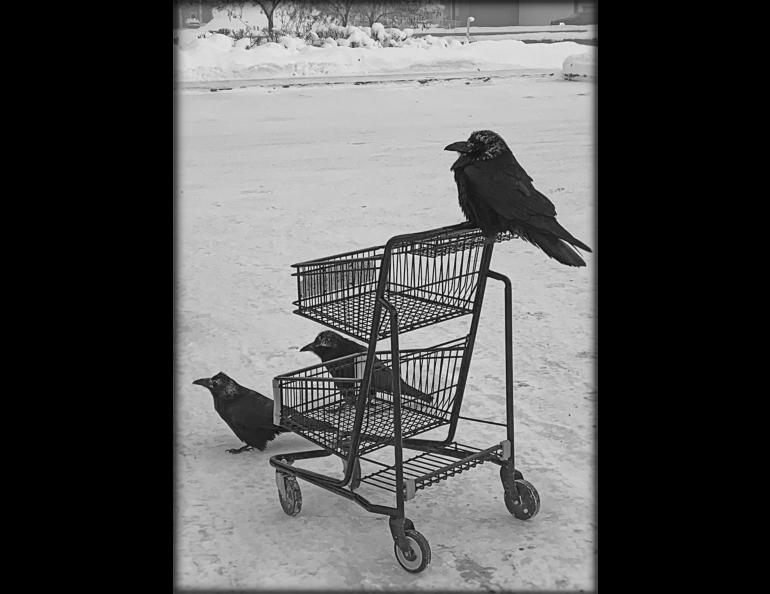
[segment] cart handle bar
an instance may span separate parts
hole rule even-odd
[[[356,250],[336,255],[335,257],[342,257],[371,250],[377,250],[392,244],[403,243],[412,239],[428,239],[444,235],[448,236],[456,232],[467,230],[479,229],[467,221],[463,223],[447,226],[425,231],[399,235],[392,237],[386,244],[360,250]],[[325,257],[306,261],[300,263],[292,264],[291,267],[297,267],[311,265],[317,263],[329,262],[329,258]]]

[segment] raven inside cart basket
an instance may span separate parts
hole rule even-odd
[[[297,477],[354,501],[370,512],[389,515],[396,559],[408,572],[419,573],[430,563],[430,546],[405,515],[403,502],[414,497],[417,491],[488,461],[499,465],[506,507],[517,519],[530,519],[540,510],[538,492],[514,467],[512,325],[512,292],[510,279],[489,269],[494,243],[487,241],[480,230],[466,223],[423,232],[392,237],[386,245],[295,264],[298,294],[295,313],[366,342],[369,350],[281,375],[273,379],[275,423],[302,435],[323,449],[271,456],[270,463],[275,468],[280,502],[287,515],[298,515],[302,506]],[[488,277],[505,283],[506,367],[506,424],[459,416]],[[425,349],[399,349],[400,334],[464,315],[472,316],[468,335]],[[458,419],[506,426],[506,439],[483,449],[454,441]],[[340,479],[293,466],[294,461],[335,454],[343,460],[344,477]],[[354,491],[363,483],[395,493],[395,507],[374,504]],[[363,455],[391,445],[395,462],[390,467]],[[444,440],[413,439],[416,435],[444,425],[449,427]],[[430,397],[430,401],[401,394],[403,382]],[[362,476],[359,458],[379,465],[378,471]],[[377,351],[378,340],[390,337],[390,349]],[[335,428],[321,431],[312,418]],[[417,455],[404,460],[403,449],[417,451]],[[511,234],[498,234],[496,241],[510,239]],[[331,376],[328,367],[347,371]],[[373,380],[385,374],[388,381]]]

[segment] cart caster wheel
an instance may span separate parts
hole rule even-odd
[[[522,473],[518,470],[514,469],[511,477],[510,467],[507,465],[502,465],[500,468],[500,476],[503,483],[504,488],[509,488],[512,486],[512,482],[519,479],[523,479]]]
[[[431,558],[431,551],[428,542],[422,534],[413,529],[405,529],[405,536],[411,548],[409,552],[405,554],[402,552],[397,543],[394,542],[394,550],[396,558],[400,565],[407,571],[411,573],[418,573],[424,570],[430,562]],[[407,521],[404,525],[412,523]]]
[[[301,491],[296,477],[276,471],[276,481],[278,485],[279,500],[282,508],[285,513],[290,516],[295,516],[300,513],[302,505],[302,500]]]
[[[359,460],[356,460],[351,480],[349,487],[352,491],[356,489],[360,486],[361,480],[361,469]],[[347,461],[343,459],[342,461],[343,465],[343,472],[347,471]]]
[[[515,482],[515,489],[505,489],[504,498],[505,504],[509,512],[517,518],[523,520],[527,520],[533,517],[539,512],[540,506],[540,500],[538,492],[532,484],[525,480],[518,478]]]

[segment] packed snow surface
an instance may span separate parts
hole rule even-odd
[[[517,69],[560,69],[567,56],[595,51],[593,47],[572,42],[528,43],[517,40],[485,40],[467,44],[455,38],[431,36],[402,38],[394,31],[386,43],[400,44],[400,47],[374,47],[379,42],[359,28],[350,28],[349,35],[338,39],[324,38],[322,46],[309,45],[296,38],[286,37],[275,43],[271,42],[247,49],[247,45],[222,34],[208,33],[202,38],[193,30],[180,31],[176,48],[175,77],[178,82],[258,79],[283,77],[338,76],[426,72],[463,71],[478,72]],[[378,28],[371,31],[375,38],[384,38],[385,32]]]
[[[433,562],[417,576],[401,569],[394,556],[387,517],[368,513],[355,503],[300,480],[304,507],[298,517],[289,517],[281,510],[270,456],[316,448],[297,434],[282,434],[265,449],[232,455],[224,450],[242,445],[214,411],[211,394],[191,381],[223,371],[237,381],[270,397],[273,377],[317,363],[313,354],[298,350],[325,327],[292,313],[298,293],[290,264],[384,243],[393,235],[462,222],[450,165],[457,156],[442,149],[479,128],[499,131],[540,190],[555,203],[561,225],[596,250],[594,219],[594,84],[544,77],[362,86],[267,88],[179,92],[177,148],[175,350],[176,587],[188,589],[478,591],[595,589],[595,292],[596,254],[585,254],[586,268],[563,267],[530,244],[515,239],[495,246],[491,268],[512,278],[514,293],[515,464],[541,494],[541,512],[529,521],[519,521],[506,511],[497,465],[485,464],[427,489],[405,504],[407,515],[430,543]],[[489,280],[461,415],[501,422],[505,417],[504,307],[502,283]],[[403,348],[434,345],[467,333],[468,317],[401,335]],[[506,438],[503,427],[460,421],[457,440],[484,449]],[[312,470],[341,476],[341,461],[334,457],[296,463]],[[395,504],[391,493],[364,486],[360,493],[378,503]],[[372,464],[363,462],[363,473],[373,472]],[[390,447],[371,456],[393,455]],[[425,436],[443,438],[445,429]]]

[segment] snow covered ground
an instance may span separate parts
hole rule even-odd
[[[518,25],[514,26],[484,27],[471,26],[469,30],[471,35],[500,34],[540,34],[542,39],[552,39],[548,34],[574,33],[583,32],[591,34],[592,38],[597,36],[598,25],[594,24],[587,25],[532,25],[526,26]],[[462,26],[450,29],[439,27],[433,27],[415,30],[415,34],[440,34],[442,33],[460,36],[464,36],[466,32],[466,27]]]
[[[585,40],[596,40],[598,35],[598,25],[569,25],[559,26],[555,25],[541,26],[516,26],[494,27],[470,27],[470,34],[471,40],[496,40],[513,39],[533,41],[559,41],[580,39]],[[437,27],[423,30],[415,30],[415,36],[429,35],[440,36],[452,36],[463,40],[466,35],[466,27],[447,29]]]
[[[281,77],[372,75],[418,72],[445,72],[449,71],[486,72],[515,69],[552,69],[558,72],[567,56],[595,52],[596,48],[571,41],[548,43],[529,43],[516,39],[489,39],[466,44],[455,38],[428,36],[407,38],[397,41],[403,47],[373,47],[374,40],[361,30],[354,30],[350,37],[335,41],[328,38],[324,47],[308,45],[296,38],[284,37],[281,43],[269,43],[247,49],[250,40],[244,38],[236,42],[230,37],[216,33],[208,33],[209,37],[198,37],[200,30],[185,30],[179,32],[174,74],[176,82],[238,80],[250,80]],[[357,39],[367,47],[339,46],[335,43],[351,43],[349,39]]]
[[[555,202],[560,223],[594,249],[594,83],[543,77],[381,85],[238,89],[220,92],[178,91],[177,135],[175,416],[176,422],[176,581],[179,588],[319,589],[324,590],[573,590],[594,588],[595,538],[595,256],[586,253],[587,268],[565,268],[519,239],[497,245],[491,266],[514,279],[516,465],[541,494],[541,513],[527,523],[515,519],[505,508],[497,466],[486,464],[421,492],[407,504],[407,514],[430,543],[433,561],[423,573],[414,576],[398,567],[386,518],[302,481],[303,509],[297,517],[287,517],[280,508],[270,456],[314,447],[294,433],[280,436],[264,451],[231,455],[224,450],[241,445],[213,409],[211,395],[191,381],[223,371],[239,382],[270,396],[273,376],[316,363],[313,355],[297,351],[324,327],[291,313],[297,290],[290,263],[383,243],[392,235],[462,222],[450,166],[455,156],[441,149],[479,128],[499,131],[540,189]],[[490,280],[481,320],[462,415],[501,421],[504,417],[503,290]],[[402,335],[403,347],[434,345],[466,331],[468,318]],[[460,421],[458,441],[486,448],[504,438],[503,428]],[[320,472],[342,472],[336,457],[303,463]],[[389,505],[388,493],[367,489],[361,493]]]

